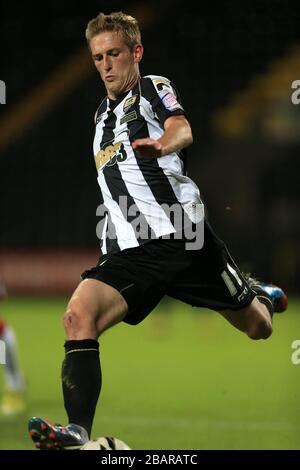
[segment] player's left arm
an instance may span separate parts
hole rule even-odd
[[[133,149],[134,149],[139,157],[158,158],[169,154],[173,152],[177,152],[190,145],[193,141],[192,131],[189,122],[183,114],[178,115],[173,115],[167,118],[164,124],[164,134],[157,140],[149,138],[137,139],[132,144]]]

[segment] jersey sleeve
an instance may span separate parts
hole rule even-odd
[[[184,115],[187,117],[183,107],[178,93],[175,87],[170,80],[164,77],[156,76],[146,76],[141,80],[142,94],[149,103],[154,114],[159,120],[162,125],[168,117],[175,115]]]

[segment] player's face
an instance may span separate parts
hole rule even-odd
[[[136,82],[139,76],[139,71],[138,64],[142,58],[143,50],[142,45],[135,45],[132,53],[125,43],[122,34],[114,31],[105,31],[93,37],[90,42],[90,47],[95,65],[105,85],[109,98],[115,99],[121,94],[131,89]]]

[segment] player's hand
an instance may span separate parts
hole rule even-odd
[[[157,140],[156,140],[149,138],[141,138],[143,139],[139,139],[135,140],[132,144],[132,147],[135,151],[136,153],[139,157],[156,158],[163,156],[162,152],[163,148],[162,144]]]

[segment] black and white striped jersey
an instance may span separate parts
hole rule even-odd
[[[137,139],[149,137],[157,140],[164,134],[164,121],[172,115],[185,114],[174,87],[166,77],[150,75],[144,77],[129,91],[119,96],[116,100],[104,99],[97,110],[95,117],[96,126],[93,149],[98,176],[98,181],[102,194],[103,204],[96,214],[104,217],[101,224],[102,253],[109,253],[135,247],[152,239],[182,231],[182,222],[193,224],[203,218],[203,209],[198,188],[192,180],[184,174],[184,152],[174,153],[155,159],[136,156],[131,144]]]

